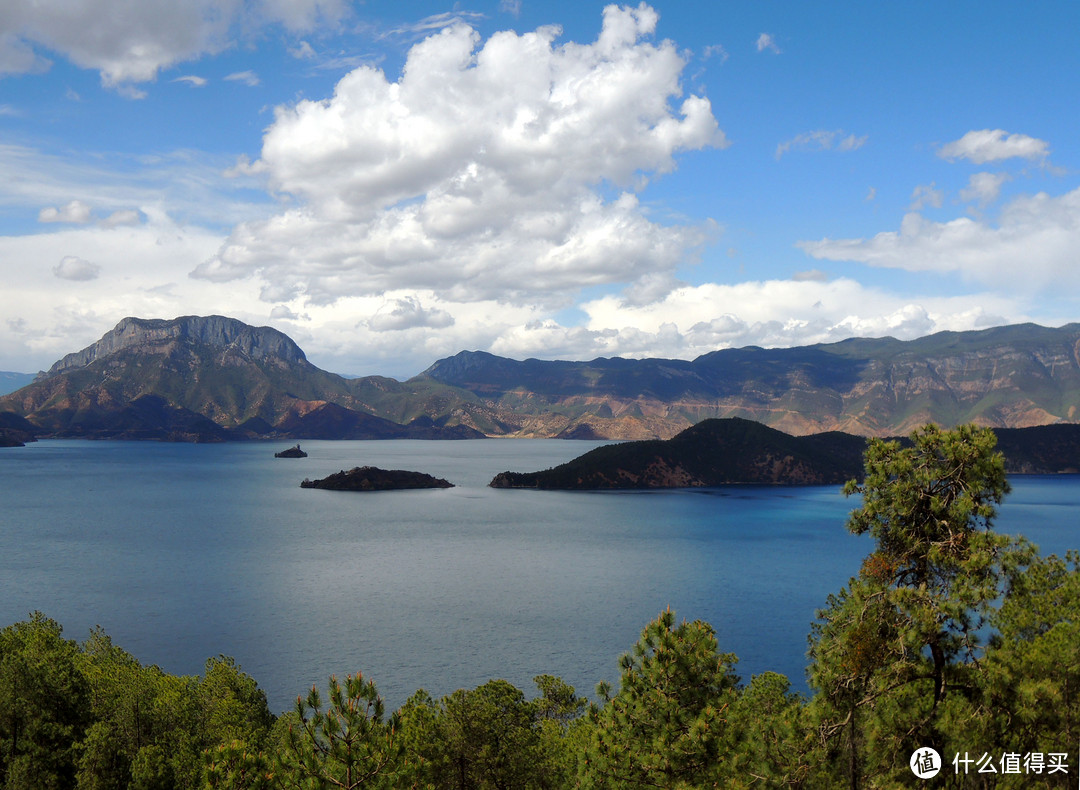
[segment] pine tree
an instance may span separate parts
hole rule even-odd
[[[848,482],[844,492],[863,494],[862,506],[851,513],[847,529],[856,534],[869,534],[876,543],[856,577],[820,611],[811,638],[811,683],[818,693],[815,703],[821,723],[820,731],[852,789],[874,777],[908,778],[908,759],[916,748],[931,747],[944,752],[942,713],[950,695],[971,696],[979,686],[976,661],[986,649],[981,634],[1010,573],[1031,561],[1035,549],[1024,541],[993,533],[992,522],[1008,488],[1002,455],[994,450],[996,439],[992,431],[967,425],[948,432],[929,425],[913,434],[909,442],[872,440],[865,455],[865,477],[862,483]]]

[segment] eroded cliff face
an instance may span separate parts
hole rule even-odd
[[[270,327],[252,327],[232,318],[187,316],[171,320],[125,318],[95,344],[64,357],[27,387],[0,399],[0,411],[8,410],[28,417],[50,435],[106,435],[125,419],[123,411],[144,397],[158,398],[170,407],[199,415],[224,428],[235,428],[247,420],[259,418],[272,425],[290,410],[304,409],[307,401],[325,402],[328,397],[350,402],[345,380],[315,368],[291,339]],[[147,421],[155,417],[144,408],[139,416]]]
[[[104,358],[126,349],[143,349],[148,353],[169,353],[180,342],[188,340],[200,345],[237,353],[252,359],[267,360],[280,360],[286,363],[306,363],[304,352],[286,335],[269,327],[253,327],[235,319],[219,316],[186,316],[172,320],[125,318],[112,330],[91,346],[67,355],[53,365],[45,375],[52,376],[65,371],[85,367],[100,358]]]

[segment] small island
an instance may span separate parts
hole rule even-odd
[[[300,448],[300,444],[298,442],[295,446],[283,451],[277,452],[275,454],[275,458],[303,458],[308,457],[308,454]]]
[[[299,485],[303,488],[312,488],[341,491],[375,491],[438,488],[451,488],[453,484],[444,479],[418,472],[402,470],[386,470],[371,466],[363,466],[347,471],[343,470],[318,480],[306,479]]]

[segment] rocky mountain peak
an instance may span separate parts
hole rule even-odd
[[[184,341],[220,349],[234,349],[253,359],[276,358],[293,363],[307,362],[304,353],[288,336],[270,327],[253,327],[236,319],[220,316],[185,316],[169,320],[128,317],[121,320],[116,327],[91,346],[63,357],[46,373],[46,377],[82,367],[126,349],[157,345],[171,341]]]

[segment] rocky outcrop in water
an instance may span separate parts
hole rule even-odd
[[[279,452],[275,452],[275,458],[307,458],[309,454],[302,450],[299,444],[296,444],[295,446]]]
[[[363,466],[347,471],[343,470],[318,480],[304,480],[300,487],[340,491],[375,491],[440,488],[451,488],[453,484],[444,479],[418,472],[402,470],[386,470],[371,466]]]

